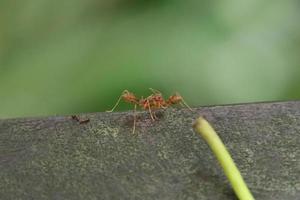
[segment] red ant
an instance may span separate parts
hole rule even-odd
[[[155,113],[154,112],[153,114],[151,109],[158,109],[162,108],[164,109],[171,106],[176,104],[180,104],[181,106],[185,106],[191,110],[192,110],[184,100],[182,96],[178,93],[177,92],[166,100],[163,97],[161,92],[157,90],[150,88],[149,88],[152,92],[153,94],[145,98],[141,97],[140,99],[138,98],[132,93],[127,90],[124,90],[117,101],[113,108],[106,112],[113,112],[113,110],[117,107],[120,102],[121,98],[122,99],[126,102],[133,104],[134,104],[134,121],[132,134],[133,133],[135,132],[136,120],[136,110],[137,106],[149,111],[151,119],[154,121],[156,117]]]
[[[153,104],[154,108],[166,108],[172,105],[179,104],[184,107],[185,106],[192,111],[192,108],[186,103],[181,95],[177,92],[173,95],[170,96],[166,101],[164,100],[160,91],[150,88],[149,88],[153,93],[153,95],[150,95],[151,99],[153,99]]]

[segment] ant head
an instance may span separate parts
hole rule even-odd
[[[122,99],[123,97],[124,101],[131,103],[136,103],[137,101],[137,97],[132,93],[127,90],[124,90],[122,94]]]
[[[124,97],[133,96],[135,95],[127,90],[124,90],[122,93],[123,98]]]
[[[177,104],[181,102],[182,102],[183,99],[181,95],[177,93],[175,93],[175,94],[169,97],[169,102],[172,104]]]
[[[122,95],[124,95],[133,94],[127,90],[124,90],[122,93]]]

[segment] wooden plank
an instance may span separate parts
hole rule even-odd
[[[231,188],[216,160],[203,140],[192,129],[192,123],[199,115],[203,115],[211,122],[227,146],[255,197],[259,199],[274,200],[289,200],[300,199],[300,101],[288,102],[266,103],[206,107],[199,108],[192,112],[186,109],[169,109],[156,113],[159,119],[152,122],[147,112],[139,112],[135,136],[131,133],[133,121],[132,112],[116,113],[96,113],[79,115],[83,118],[90,118],[90,123],[80,124],[68,116],[0,120],[0,199],[7,199],[173,199],[235,199]]]

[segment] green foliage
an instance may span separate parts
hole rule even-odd
[[[109,110],[123,89],[131,90],[141,96],[149,94],[148,87],[160,89],[167,95],[178,90],[185,98],[188,103],[195,106],[208,104],[231,103],[256,101],[280,100],[300,97],[300,93],[297,87],[300,83],[299,74],[299,53],[300,30],[298,5],[296,0],[280,1],[232,1],[220,2],[191,0],[191,1],[168,0],[152,3],[148,1],[128,0],[99,1],[63,0],[58,3],[50,0],[31,0],[17,3],[7,0],[1,0],[0,8],[0,117],[10,117],[34,115],[64,114],[78,112],[91,112]]]

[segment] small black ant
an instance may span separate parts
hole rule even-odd
[[[90,122],[90,119],[81,119],[76,115],[72,115],[71,118],[76,121],[80,123],[78,124],[84,124]]]

